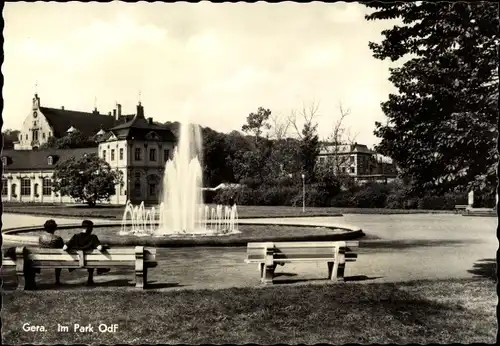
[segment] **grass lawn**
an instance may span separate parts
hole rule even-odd
[[[417,213],[455,213],[454,211],[428,210],[381,209],[379,208],[341,208],[313,207],[307,208],[303,213],[301,207],[277,206],[238,206],[238,213],[240,218],[288,217],[315,216],[339,216],[342,214],[410,214]],[[79,205],[60,205],[54,204],[46,205],[11,203],[4,203],[3,208],[5,213],[17,213],[37,215],[44,215],[74,217],[82,218],[86,217],[91,218],[98,218],[121,219],[123,216],[124,206],[100,206],[92,208]]]
[[[83,289],[79,291],[66,291],[4,292],[2,315],[2,341],[7,344],[106,344],[177,343],[192,344],[297,343],[313,344],[318,343],[340,344],[349,343],[495,343],[497,329],[495,282],[488,280],[471,279],[401,283],[313,285],[277,285],[260,289],[250,288],[237,288],[220,290],[178,291],[163,292],[130,290],[124,291],[101,291],[97,289]],[[22,323],[45,326],[47,332],[23,332]],[[119,325],[116,333],[100,333],[97,329],[100,323]],[[80,333],[72,331],[75,323],[82,325],[92,324],[94,333]],[[57,323],[71,327],[69,332],[57,332]]]

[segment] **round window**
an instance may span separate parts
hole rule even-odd
[[[37,117],[37,113],[35,110],[33,113],[33,117],[36,118]]]

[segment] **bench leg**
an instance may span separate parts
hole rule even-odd
[[[337,278],[342,279],[344,279],[345,267],[345,263],[339,263],[338,270]]]
[[[135,287],[143,289],[144,287],[144,271],[136,271],[136,275],[135,280],[136,284]]]
[[[272,284],[273,282],[275,267],[275,265],[269,266],[264,265],[266,264],[261,264],[261,282],[265,284]]]
[[[25,280],[26,273],[22,271],[20,272],[18,271],[16,272],[17,276],[18,284],[17,288],[20,290],[22,290],[26,289],[26,281],[28,280]]]
[[[338,262],[329,262],[327,263],[328,267],[328,279],[332,281],[337,281],[337,278],[339,266]]]

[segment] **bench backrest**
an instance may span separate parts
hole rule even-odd
[[[330,260],[334,261],[336,252],[343,253],[353,251],[351,249],[359,246],[359,241],[348,241],[326,242],[280,242],[252,243],[248,243],[247,250],[248,261],[265,261],[268,254],[269,249],[272,249],[273,257],[273,261],[305,261],[309,260],[313,261]]]
[[[114,248],[101,251],[95,250],[83,251],[55,249],[30,247],[20,247],[16,248],[16,262],[9,258],[3,258],[2,265],[16,265],[17,258],[22,258],[30,261],[33,267],[38,268],[42,268],[63,266],[69,268],[79,268],[85,266],[97,267],[101,266],[106,267],[135,265],[137,259],[139,259],[145,262],[155,262],[156,254],[156,249],[139,246],[134,248]]]

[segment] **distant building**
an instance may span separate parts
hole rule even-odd
[[[397,170],[396,166],[390,158],[381,155],[371,150],[365,145],[356,143],[354,144],[345,144],[337,145],[329,143],[323,143],[320,153],[317,160],[319,165],[326,165],[331,168],[334,173],[337,173],[340,169],[340,173],[347,174],[352,177],[357,181],[361,183],[370,181],[389,182],[395,179],[397,175]]]
[[[143,106],[139,103],[135,114],[121,115],[121,105],[107,115],[99,114],[96,109],[93,113],[41,107],[39,97],[35,94],[32,110],[25,120],[14,149],[2,151],[3,172],[2,177],[2,201],[62,203],[73,203],[72,198],[54,193],[51,187],[54,168],[57,163],[73,157],[78,159],[86,155],[94,153],[108,162],[112,168],[122,172],[123,184],[116,185],[116,193],[109,201],[113,204],[125,204],[128,199],[135,202],[157,203],[160,196],[165,164],[171,157],[177,139],[167,126],[154,123],[152,118],[145,119]],[[52,136],[59,138],[76,129],[87,136],[95,138],[98,146],[93,148],[71,149],[54,149],[36,150]]]
[[[50,137],[61,138],[68,134],[77,130],[89,137],[96,135],[100,130],[109,129],[119,124],[132,119],[135,114],[125,115],[121,115],[121,105],[117,103],[117,108],[106,115],[99,113],[97,109],[91,112],[87,112],[67,110],[63,106],[59,109],[46,107],[42,107],[39,96],[36,93],[32,101],[32,109],[24,121],[20,131],[18,141],[14,143],[14,150],[35,150],[47,142]]]

